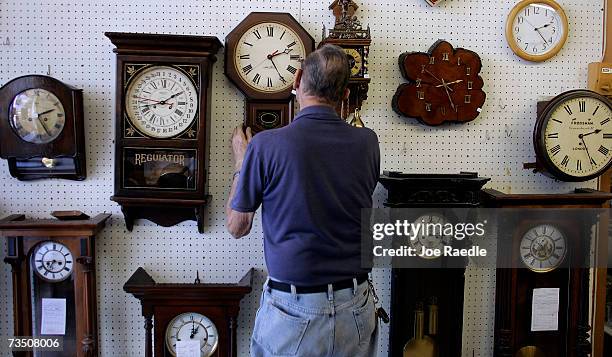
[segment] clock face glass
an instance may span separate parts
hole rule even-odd
[[[430,213],[419,216],[414,222],[414,225],[420,224],[421,225],[427,225],[426,229],[420,230],[415,239],[411,239],[410,243],[410,247],[414,248],[419,256],[426,259],[432,259],[437,258],[437,256],[421,255],[423,248],[430,249],[437,249],[441,251],[452,242],[453,236],[443,234],[443,226],[449,222],[441,215],[436,213]]]
[[[168,66],[153,66],[143,70],[130,80],[125,96],[126,112],[133,126],[144,135],[155,138],[170,138],[180,134],[189,128],[196,118],[198,107],[198,93],[192,79],[182,70]]]
[[[39,277],[46,281],[55,282],[63,281],[69,277],[73,271],[74,261],[72,254],[68,248],[62,244],[53,241],[49,241],[40,244],[36,249],[31,259],[31,269],[33,269]]]
[[[297,72],[305,55],[305,46],[295,31],[283,24],[275,22],[268,22],[255,25],[244,33],[236,45],[236,58],[233,59],[236,70],[242,80],[253,89],[260,92],[273,93],[282,92],[292,87]]]
[[[562,102],[553,109],[543,128],[543,139],[547,157],[558,170],[573,177],[586,177],[595,175],[604,170],[611,164],[612,158],[612,110],[605,101],[592,97],[577,97]]]
[[[564,26],[561,16],[557,11],[550,6],[545,4],[536,2],[526,6],[522,9],[518,13],[513,20],[512,27],[512,33],[515,41],[520,50],[529,55],[544,55],[553,50],[564,38],[564,34],[567,30]]]
[[[544,224],[532,228],[525,233],[522,238],[520,244],[520,253],[522,262],[531,270],[535,272],[546,272],[551,271],[560,266],[564,259],[567,251],[566,240],[564,236],[558,228],[552,225]]]
[[[166,345],[170,353],[176,357],[176,347],[177,341],[183,341],[196,340],[200,342],[201,357],[206,357],[210,356],[216,351],[218,344],[218,333],[215,325],[209,318],[201,314],[193,312],[183,313],[175,317],[168,325],[166,332]]]
[[[352,48],[345,48],[344,50],[347,54],[348,59],[349,61],[349,65],[351,72],[351,76],[356,76],[361,72],[363,60],[361,53],[356,49]]]
[[[56,139],[61,133],[65,125],[65,111],[63,106],[59,99],[52,93],[46,90],[45,89],[29,89],[18,94],[13,100],[10,107],[10,122],[13,129],[21,139],[31,143],[42,144],[48,143]]]

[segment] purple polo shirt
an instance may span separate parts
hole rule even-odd
[[[378,139],[372,129],[352,127],[341,119],[331,107],[321,106],[312,106],[301,110],[291,124],[285,127],[258,133],[248,146],[234,198],[231,203],[232,210],[243,212],[255,212],[261,204],[265,257],[269,275],[281,281],[301,286],[326,284],[354,277],[370,270],[361,268],[360,250],[361,208],[372,208],[372,196],[380,171],[380,157]]]

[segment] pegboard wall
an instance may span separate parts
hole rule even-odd
[[[239,356],[248,356],[249,339],[265,273],[262,236],[259,214],[250,236],[235,241],[224,229],[224,205],[231,181],[232,167],[229,143],[230,131],[243,120],[244,102],[242,95],[223,75],[222,53],[214,68],[212,98],[212,134],[210,146],[209,191],[214,200],[207,211],[206,234],[198,234],[194,222],[163,228],[141,220],[132,233],[125,230],[119,207],[108,199],[113,193],[113,161],[115,58],[110,41],[102,34],[107,31],[213,35],[222,40],[251,11],[291,12],[319,42],[323,25],[330,29],[334,21],[328,7],[332,0],[182,0],[166,1],[142,0],[97,2],[81,0],[5,0],[0,2],[0,85],[24,74],[48,74],[84,91],[88,177],[84,182],[50,180],[25,183],[10,177],[6,163],[0,161],[0,216],[22,212],[31,217],[47,217],[52,210],[77,209],[87,213],[112,212],[114,217],[96,240],[100,356],[142,356],[144,347],[144,330],[139,301],[122,291],[122,285],[140,265],[159,282],[192,282],[196,270],[208,282],[235,282],[252,266],[258,270],[255,290],[242,301],[239,323]],[[363,104],[364,123],[376,131],[380,141],[383,169],[423,173],[456,173],[461,170],[476,171],[482,176],[493,178],[487,187],[513,193],[544,192],[564,192],[576,187],[522,169],[523,162],[534,161],[531,139],[538,97],[556,95],[566,90],[586,87],[587,63],[599,60],[601,49],[603,0],[557,0],[566,10],[571,25],[567,44],[557,57],[542,64],[527,63],[511,53],[504,36],[506,16],[518,0],[447,0],[436,7],[429,7],[424,0],[358,0],[358,16],[364,25],[371,25],[373,42],[370,55],[370,72],[372,79],[368,100]],[[403,51],[425,51],[438,39],[446,39],[455,46],[473,50],[481,55],[487,100],[480,116],[471,123],[430,128],[394,114],[390,102],[398,84],[403,82],[396,60]],[[495,271],[468,269],[464,326],[464,356],[492,356],[494,313]],[[12,336],[12,301],[9,265],[0,264],[0,337]],[[390,271],[375,269],[374,276],[383,303],[388,309],[390,290]],[[383,325],[378,356],[387,356],[388,329]],[[378,186],[374,205],[381,206],[387,192]],[[10,356],[8,351],[0,351],[0,357]],[[594,181],[579,186],[595,187]],[[2,257],[7,253],[2,241]]]

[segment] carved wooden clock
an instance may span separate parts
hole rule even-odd
[[[12,215],[0,220],[0,235],[7,238],[7,255],[4,261],[12,266],[14,325],[13,335],[41,337],[48,335],[58,335],[63,337],[63,356],[90,357],[98,356],[95,260],[95,246],[94,237],[104,226],[111,214],[100,214],[91,218],[78,211],[54,212],[56,219],[25,219],[24,215]],[[52,305],[64,312],[54,317],[56,324],[47,324],[48,318],[42,308],[47,304]],[[22,352],[22,356],[33,356],[32,352]]]
[[[222,46],[217,37],[119,33],[105,33],[116,47],[114,51],[117,55],[115,154],[115,194],[110,198],[121,205],[127,227],[131,232],[135,218],[144,218],[163,226],[171,226],[186,220],[197,220],[198,232],[203,233],[204,208],[212,198],[206,194],[206,187],[210,130],[210,86],[215,55]]]
[[[495,332],[495,357],[531,356],[586,357],[591,355],[589,306],[591,295],[589,286],[590,280],[589,257],[591,253],[591,229],[599,220],[594,210],[602,207],[612,198],[612,194],[586,189],[580,189],[568,194],[506,194],[493,190],[485,190],[487,207],[507,208],[499,213],[497,260]],[[554,308],[552,312],[541,312],[541,303]]]
[[[237,322],[240,300],[247,294],[251,292],[254,268],[250,270],[237,284],[203,284],[197,278],[194,284],[158,284],[143,268],[138,268],[122,288],[141,301],[142,313],[145,318],[145,357],[177,357],[177,345],[183,343],[195,343],[201,351],[201,357],[235,357],[237,353]],[[155,349],[152,348],[155,340]]]
[[[29,180],[47,178],[59,178],[75,180],[84,180],[86,176],[85,147],[82,91],[51,77],[39,75],[29,75],[13,79],[0,89],[0,157],[8,160],[10,175],[21,180]]]
[[[401,55],[399,61],[400,68],[403,76],[409,82],[400,85],[393,98],[392,107],[398,114],[408,117],[416,118],[428,125],[439,125],[445,122],[468,122],[475,119],[480,113],[486,98],[486,94],[483,90],[483,80],[479,75],[482,66],[480,58],[475,52],[460,48],[454,49],[450,43],[440,40],[431,47],[428,53],[414,52],[408,52]]]
[[[329,30],[329,34],[323,29],[323,39],[319,45],[320,47],[326,44],[333,44],[341,47],[346,52],[351,70],[351,75],[348,86],[350,90],[350,96],[337,110],[339,114],[343,119],[348,120],[351,115],[350,123],[356,126],[363,126],[360,116],[362,102],[366,100],[369,88],[370,78],[368,70],[368,64],[371,41],[370,28],[364,29],[361,24],[354,15],[358,7],[354,1],[350,0],[335,0],[328,9],[332,10],[336,19],[334,28]]]
[[[284,13],[254,12],[249,15],[233,30],[226,36],[225,73],[230,80],[242,91],[246,98],[246,110],[245,125],[251,127],[254,132],[285,126],[291,121],[294,115],[293,110],[293,96],[292,92],[294,79],[303,59],[314,50],[314,40],[302,26],[295,20],[291,14]]]

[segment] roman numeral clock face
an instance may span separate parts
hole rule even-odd
[[[72,254],[68,248],[62,244],[50,241],[39,245],[32,256],[31,269],[34,270],[39,277],[46,281],[53,282],[58,282],[67,279],[71,274],[73,270],[74,259]]]
[[[573,178],[591,178],[598,175],[611,166],[612,162],[612,111],[608,103],[596,97],[584,96],[579,96],[561,102],[552,109],[548,118],[544,124],[544,129],[542,135],[547,158],[557,170]]]
[[[300,38],[293,30],[283,24],[271,22],[257,24],[245,32],[238,42],[235,53],[234,63],[237,72],[242,80],[253,89],[257,91],[269,93],[283,92],[292,86],[296,73],[305,54],[305,47]]]

